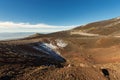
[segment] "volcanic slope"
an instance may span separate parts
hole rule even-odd
[[[120,31],[120,18],[113,18],[113,19],[96,22],[87,24],[87,25],[80,26],[70,30],[57,32],[48,34],[38,34],[32,35],[29,37],[23,39],[6,41],[0,41],[0,79],[3,80],[55,80],[120,80],[120,68],[119,70],[120,64],[120,39],[119,35]]]

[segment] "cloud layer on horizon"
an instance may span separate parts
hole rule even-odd
[[[69,26],[57,26],[44,24],[40,23],[36,24],[24,23],[18,23],[7,21],[5,22],[0,22],[0,32],[47,32],[45,33],[60,31],[64,30],[68,30],[75,27],[75,25]]]

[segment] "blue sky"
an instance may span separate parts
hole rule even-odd
[[[101,20],[108,19],[120,16],[120,0],[0,0],[0,32],[52,32],[56,31],[69,29],[75,27],[75,26],[84,24],[92,22]]]

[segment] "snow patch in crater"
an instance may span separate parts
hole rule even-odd
[[[37,46],[33,46],[33,48],[39,51],[43,51],[41,52],[45,53],[49,55],[55,59],[60,61],[64,61],[64,57],[63,59],[59,54],[61,54],[57,51],[53,49],[56,49],[57,47],[51,44],[45,43],[37,43]]]
[[[52,49],[57,49],[57,46],[56,46],[51,43],[45,43],[43,44]]]
[[[67,46],[68,44],[64,42],[64,41],[60,39],[56,39],[57,46],[63,48]]]
[[[60,54],[59,49],[62,49],[68,45],[68,44],[61,39],[57,39],[53,41],[50,41],[50,43],[44,43],[46,42],[41,43],[37,43],[37,46],[33,46],[34,49],[44,52],[47,51],[46,53],[49,54],[50,52],[54,52],[60,55],[61,53]]]

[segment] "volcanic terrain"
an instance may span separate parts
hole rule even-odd
[[[0,80],[120,80],[120,68],[119,70],[120,64],[120,19],[119,17],[108,20],[101,21],[90,23],[85,25],[79,26],[70,30],[63,31],[47,34],[41,34],[37,33],[28,37],[22,39],[14,40],[8,40],[0,41]]]

